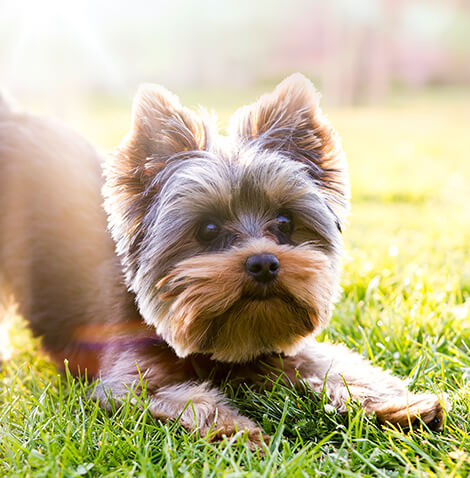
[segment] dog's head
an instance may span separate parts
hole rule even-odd
[[[159,86],[143,86],[134,101],[132,128],[106,167],[105,203],[113,236],[124,267],[128,286],[135,293],[142,316],[182,356],[197,352],[210,354],[216,360],[242,362],[268,352],[291,352],[302,338],[319,330],[327,322],[338,287],[339,258],[342,250],[341,231],[349,205],[349,190],[345,158],[337,136],[318,106],[318,96],[312,84],[302,75],[296,74],[286,79],[270,94],[265,95],[252,105],[243,107],[233,115],[228,136],[219,136],[209,116],[203,113],[197,114],[181,106],[177,98]]]

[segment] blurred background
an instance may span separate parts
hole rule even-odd
[[[438,302],[445,300],[446,291],[454,291],[461,308],[459,314],[468,319],[470,307],[470,137],[470,1],[464,0],[297,0],[286,1],[254,0],[136,0],[130,1],[0,0],[0,87],[7,89],[25,109],[61,118],[106,151],[115,147],[128,129],[132,96],[140,82],[157,82],[176,92],[187,106],[203,105],[217,110],[222,127],[236,107],[253,100],[289,74],[299,70],[311,78],[322,93],[324,108],[342,137],[349,160],[353,195],[353,211],[346,237],[349,257],[343,282],[347,293],[357,294],[358,286],[369,292],[385,281],[399,292],[398,284],[421,284],[421,291],[430,280]],[[405,307],[403,314],[409,316],[412,305]]]
[[[465,0],[337,0],[324,1],[294,0],[288,2],[263,0],[254,1],[180,0],[90,1],[46,0],[39,2],[32,0],[2,1],[0,5],[0,73],[4,84],[18,93],[47,95],[54,102],[58,95],[74,95],[78,92],[101,93],[112,95],[128,94],[141,81],[153,81],[183,88],[233,87],[240,88],[279,79],[288,72],[302,70],[316,80],[327,100],[340,105],[378,102],[383,100],[393,87],[416,88],[432,85],[464,84],[470,80],[470,3]]]
[[[214,104],[227,101],[225,91],[269,86],[291,72],[301,71],[310,76],[321,90],[326,104],[334,106],[373,104],[381,104],[395,91],[414,91],[442,86],[466,86],[470,81],[470,3],[466,0],[293,0],[288,2],[263,0],[194,1],[186,0],[82,1],[58,0],[0,0],[0,83],[18,96],[41,99],[42,106],[64,117],[82,104],[84,95],[113,98],[128,97],[142,81],[161,83],[177,90],[208,90]]]

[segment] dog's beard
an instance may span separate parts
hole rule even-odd
[[[224,252],[204,254],[181,262],[157,284],[157,299],[160,303],[159,311],[153,322],[157,330],[181,357],[195,352],[210,354],[213,359],[232,362],[245,362],[265,353],[278,352],[289,353],[302,338],[322,328],[329,319],[330,309],[337,287],[336,268],[330,257],[323,252],[307,246],[296,247],[277,244],[267,239],[260,239]],[[270,285],[256,284],[245,272],[245,260],[252,255],[265,252],[275,254],[281,265],[278,278]]]

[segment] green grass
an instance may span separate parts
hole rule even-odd
[[[470,96],[460,92],[430,92],[418,97],[401,96],[383,107],[332,111],[329,115],[341,134],[349,157],[353,196],[352,216],[345,237],[347,252],[342,281],[344,293],[322,338],[343,342],[375,363],[409,379],[412,390],[446,391],[452,405],[443,433],[434,433],[423,427],[408,433],[378,426],[374,418],[365,416],[361,410],[351,407],[346,417],[329,412],[325,397],[306,398],[278,385],[271,393],[257,394],[246,388],[227,391],[237,405],[274,437],[262,454],[248,450],[241,436],[214,445],[174,423],[162,424],[152,419],[148,412],[128,403],[113,414],[105,414],[87,397],[88,383],[60,374],[46,358],[38,354],[38,346],[17,320],[11,332],[13,355],[0,372],[0,475],[23,476],[126,476],[130,474],[154,476],[381,476],[467,477],[470,472],[470,160],[469,156]],[[71,122],[106,149],[117,143],[127,126],[129,110],[123,103],[95,105],[85,115],[73,117]],[[224,120],[233,104],[253,100],[254,92],[238,93],[226,99],[214,99],[214,108],[219,102]]]

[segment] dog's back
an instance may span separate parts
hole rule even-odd
[[[11,296],[18,305],[19,311],[29,322],[34,334],[43,336],[43,345],[59,363],[66,357],[75,366],[88,367],[90,373],[96,372],[95,359],[86,346],[88,335],[101,334],[90,328],[94,323],[98,329],[113,319],[119,320],[128,307],[132,311],[133,305],[120,281],[121,272],[114,253],[114,246],[106,228],[106,216],[102,208],[100,155],[87,141],[59,122],[13,110],[0,94],[0,279],[4,297]]]

